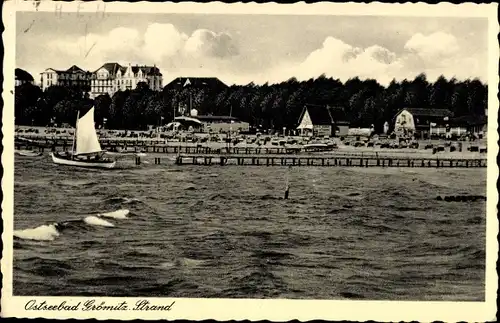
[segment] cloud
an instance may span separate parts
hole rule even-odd
[[[422,57],[424,60],[429,61],[437,60],[459,54],[460,47],[456,38],[450,34],[442,32],[437,32],[426,36],[420,33],[413,35],[406,43],[403,48],[408,51],[413,52]]]
[[[399,80],[412,78],[424,72],[430,82],[442,75],[449,78],[454,77],[458,79],[478,78],[487,81],[486,58],[486,53],[471,55],[462,50],[456,37],[450,34],[442,32],[437,32],[429,35],[418,33],[409,38],[402,48],[396,53],[379,45],[362,48],[351,45],[339,39],[330,36],[325,39],[320,47],[309,54],[304,60],[276,69],[269,70],[266,77],[261,78],[260,83],[267,81],[283,81],[291,77],[295,77],[300,80],[318,77],[322,74],[345,81],[350,78],[357,77],[363,79],[372,78],[386,85],[393,79]]]
[[[94,55],[106,56],[112,54],[116,54],[121,51],[125,53],[136,50],[137,47],[141,45],[141,39],[138,31],[132,28],[119,27],[112,30],[107,35],[90,34],[78,37],[76,40],[72,39],[60,39],[52,40],[49,44],[49,48],[54,49],[58,52],[67,55],[74,56],[78,58],[83,56]]]
[[[212,31],[204,29],[198,29],[187,40],[184,47],[185,52],[192,55],[197,56],[210,57],[223,58],[237,55],[238,51],[230,35],[226,33],[216,33]]]
[[[469,47],[460,44],[465,41],[445,32],[436,32],[428,34],[417,33],[411,36],[397,48],[387,48],[379,44],[363,47],[348,43],[345,39],[327,36],[316,48],[304,56],[274,57],[272,61],[279,62],[268,68],[259,67],[247,68],[248,53],[256,57],[255,61],[272,55],[272,49],[258,48],[250,43],[241,42],[250,48],[240,48],[238,43],[230,34],[206,29],[199,29],[189,34],[182,32],[172,24],[162,23],[150,23],[144,31],[140,31],[135,28],[120,27],[103,34],[92,34],[74,39],[59,38],[51,42],[45,47],[50,53],[49,57],[59,57],[50,67],[59,68],[67,68],[75,63],[84,69],[95,70],[105,62],[114,61],[121,63],[155,64],[162,67],[164,77],[193,75],[218,77],[230,84],[245,84],[251,82],[259,84],[281,82],[293,77],[302,80],[318,77],[322,74],[345,81],[356,76],[362,79],[372,78],[386,85],[393,79],[411,79],[424,72],[430,82],[442,75],[448,78],[454,77],[458,79],[477,78],[487,81],[487,51],[479,49],[471,52]]]
[[[297,78],[302,79],[306,79],[323,74],[344,80],[356,76],[363,78],[371,78],[377,76],[383,76],[392,65],[397,64],[396,54],[387,49],[377,45],[371,46],[367,48],[361,48],[350,45],[341,40],[331,37],[327,37],[320,48],[309,54],[303,62],[301,62],[295,70],[287,71],[294,73]]]
[[[181,51],[188,37],[186,34],[179,32],[173,24],[161,24],[155,23],[150,25],[149,25],[144,35],[144,45],[143,47],[144,53],[153,59],[158,61],[165,57],[170,57],[176,55]]]
[[[177,60],[181,64],[193,57],[204,59],[221,59],[237,55],[238,51],[236,44],[230,35],[226,33],[218,33],[204,29],[196,30],[189,36],[180,31],[172,24],[153,23],[148,25],[144,33],[140,33],[137,29],[121,27],[113,29],[105,34],[90,34],[74,39],[58,39],[51,41],[48,47],[57,56],[62,55],[74,61],[83,60],[85,65],[96,68],[107,61],[149,63],[153,62],[160,65],[169,59]]]

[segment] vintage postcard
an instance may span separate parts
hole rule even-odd
[[[1,317],[39,318],[271,320],[483,321],[496,319],[498,232],[497,208],[498,29],[496,4],[298,4],[150,3],[11,1],[4,4],[4,48],[2,187],[3,243]]]

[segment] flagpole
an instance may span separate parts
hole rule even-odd
[[[428,137],[429,141],[429,145],[431,142],[432,127],[432,122],[430,122],[429,129],[429,139]]]
[[[232,118],[231,120],[232,114],[232,104],[230,107],[230,118],[229,123],[230,121],[229,137],[229,149],[231,146],[231,141],[232,125]]]

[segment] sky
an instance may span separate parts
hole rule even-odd
[[[39,81],[39,74],[47,68],[66,69],[74,65],[93,72],[107,62],[117,62],[124,65],[157,65],[161,70],[165,84],[179,76],[216,76],[227,84],[270,83],[285,81],[292,77],[302,80],[317,77],[322,74],[345,81],[351,77],[372,78],[385,85],[393,79],[411,79],[424,72],[430,82],[442,75],[449,78],[487,80],[488,22],[486,18],[355,16],[249,15],[108,13],[104,16],[93,13],[65,13],[57,16],[52,12],[18,12],[16,20],[16,67],[26,69]]]

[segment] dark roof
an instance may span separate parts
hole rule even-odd
[[[334,122],[329,107],[316,105],[306,104],[303,110],[299,119],[299,123],[300,123],[305,113],[306,108],[313,124],[314,125],[332,125]]]
[[[132,70],[134,74],[136,74],[140,71],[138,70],[142,70],[143,73],[147,75],[161,75],[159,68],[158,68],[155,66],[149,66],[143,65],[145,66],[141,66],[135,65],[137,66],[132,66]]]
[[[240,120],[236,118],[231,116],[222,116],[204,115],[200,115],[195,117],[201,121],[220,120],[227,121],[233,120],[234,121],[238,121]]]
[[[43,72],[41,74],[45,73],[46,71],[51,70],[57,73],[57,74],[76,73],[80,73],[91,74],[91,72],[86,71],[82,69],[75,65],[74,65],[69,68],[70,69],[64,70],[59,70],[52,68],[48,68]]]
[[[31,74],[24,70],[19,68],[16,68],[15,71],[15,80],[26,81],[30,81],[30,82],[34,81],[34,80]]]
[[[338,125],[348,125],[349,127],[350,123],[349,121],[338,120],[338,122],[336,119],[335,124]]]
[[[71,73],[86,73],[86,72],[77,66],[76,65],[74,65],[72,66],[67,70],[62,72]]]
[[[97,72],[99,69],[104,68],[112,75],[114,75],[116,74],[118,70],[122,68],[122,66],[115,62],[110,62],[112,63],[106,63],[103,65],[98,69],[94,72]]]
[[[143,71],[144,74],[149,75],[157,75],[161,76],[162,75],[159,68],[155,66],[148,66],[144,65],[140,66],[138,65],[134,65],[136,66],[132,66],[132,72],[136,75],[139,71],[139,69]],[[127,67],[121,65],[115,62],[110,62],[112,63],[106,63],[99,68],[94,73],[98,71],[99,69],[104,68],[112,75],[114,76],[120,70],[123,75],[127,71]]]
[[[177,88],[186,86],[190,86],[199,88],[203,87],[218,88],[225,88],[228,86],[215,77],[178,77],[166,85],[167,88]]]
[[[337,124],[349,124],[349,120],[348,122],[347,119],[345,111],[343,107],[337,106],[327,106],[330,111],[332,118],[335,122]]]
[[[483,115],[468,115],[464,116],[451,118],[450,119],[448,123],[452,126],[461,126],[465,127],[472,126],[479,126],[486,125],[488,121],[487,120],[487,116]]]
[[[443,117],[441,118],[447,117],[451,117],[453,114],[450,110],[446,109],[434,109],[414,108],[408,108],[400,111],[406,110],[411,113],[414,117]]]

